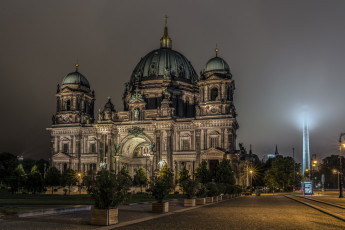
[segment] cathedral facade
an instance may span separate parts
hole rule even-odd
[[[164,34],[160,41],[160,48],[152,51],[142,58],[135,68],[129,81],[126,85],[123,96],[124,111],[117,111],[109,98],[102,110],[95,116],[94,111],[95,95],[86,77],[79,72],[77,64],[75,71],[68,74],[57,88],[56,99],[56,113],[52,118],[52,127],[47,129],[51,135],[51,150],[50,157],[53,165],[62,171],[69,168],[85,173],[89,170],[98,170],[102,167],[118,172],[122,166],[126,165],[132,174],[138,167],[144,167],[149,176],[153,176],[163,164],[167,164],[176,174],[183,165],[192,173],[202,160],[207,160],[210,171],[214,171],[219,161],[224,158],[231,159],[235,172],[236,168],[236,155],[235,150],[237,123],[233,97],[235,86],[229,66],[224,60],[217,55],[209,60],[202,71],[198,75],[188,59],[180,53],[172,49],[172,41],[169,36],[167,25],[165,25]]]

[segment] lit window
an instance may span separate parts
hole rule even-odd
[[[218,137],[211,137],[210,140],[210,146],[213,148],[217,148],[218,146]]]
[[[189,140],[183,139],[182,142],[182,150],[186,151],[190,150]]]

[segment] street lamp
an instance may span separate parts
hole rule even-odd
[[[305,171],[305,174],[306,172],[309,177],[310,180],[310,175],[308,167]]]
[[[341,152],[342,146],[342,137],[345,136],[345,133],[341,133],[339,139],[339,165],[340,163],[339,172],[339,198],[343,198],[343,193],[342,189],[343,189],[342,177],[343,173],[342,162]],[[345,145],[344,146],[345,148]]]
[[[337,180],[338,184],[337,188],[339,189],[339,171],[336,169],[334,169],[332,170],[333,174],[337,174],[338,175],[338,179]]]
[[[81,185],[80,187],[81,177],[82,175],[79,171],[77,174],[78,178],[78,182],[79,194],[81,194]]]
[[[251,188],[252,186],[252,180],[253,174],[253,170],[248,171],[250,172],[251,178]]]
[[[318,161],[317,160],[313,160],[312,164],[311,173],[312,174],[311,177],[313,180],[313,172],[315,171],[315,167],[317,166]]]

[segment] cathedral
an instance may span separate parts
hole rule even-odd
[[[208,60],[202,71],[198,75],[191,63],[184,55],[172,49],[172,41],[168,34],[168,27],[165,21],[164,33],[160,41],[160,48],[152,51],[142,58],[135,67],[130,78],[125,87],[123,97],[123,111],[116,109],[109,97],[103,109],[94,115],[95,93],[86,77],[80,73],[77,64],[75,71],[67,75],[57,87],[56,98],[56,113],[52,118],[52,126],[47,128],[51,136],[51,147],[50,158],[53,165],[62,171],[69,168],[85,173],[89,170],[97,170],[104,168],[117,172],[125,165],[133,176],[137,168],[142,167],[146,169],[148,176],[154,176],[165,163],[173,170],[176,175],[183,165],[192,173],[203,160],[207,161],[209,169],[213,172],[222,158],[230,159],[233,165],[233,169],[237,174],[236,131],[239,127],[236,118],[236,111],[233,102],[233,97],[235,86],[229,66],[225,60],[218,56],[218,48],[214,57]]]

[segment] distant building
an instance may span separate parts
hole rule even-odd
[[[236,153],[238,158],[237,158],[236,162],[237,162],[236,166],[234,168],[234,172],[235,170],[237,184],[244,186],[250,186],[250,178],[249,171],[254,168],[255,168],[256,165],[260,163],[260,161],[259,157],[255,154],[253,154],[251,146],[250,144],[250,148],[249,153],[247,151],[243,144],[244,143],[239,143],[239,149]]]
[[[172,41],[169,36],[167,25],[165,25],[164,34],[160,41],[160,48],[150,52],[142,58],[136,66],[124,90],[123,99],[124,110],[118,112],[109,97],[104,107],[95,119],[94,108],[95,94],[85,76],[79,72],[78,64],[75,71],[67,75],[62,81],[62,85],[57,87],[56,98],[56,113],[52,118],[53,126],[47,129],[51,135],[51,156],[52,164],[62,171],[69,168],[83,172],[93,169],[98,170],[102,167],[118,172],[121,167],[126,165],[132,173],[141,166],[147,169],[149,175],[153,175],[164,162],[175,171],[175,175],[183,165],[192,172],[202,160],[206,160],[211,171],[214,171],[219,161],[225,157],[231,160],[236,168],[237,155],[235,154],[236,138],[236,131],[239,127],[236,117],[236,112],[233,100],[235,85],[229,66],[225,60],[218,56],[218,48],[215,56],[208,61],[199,76],[188,59],[180,53],[172,49]]]
[[[271,153],[264,155],[263,160],[262,158],[262,162],[266,162],[270,159],[272,159],[276,158],[279,154],[277,145],[276,144],[275,153],[271,154],[273,153]]]

